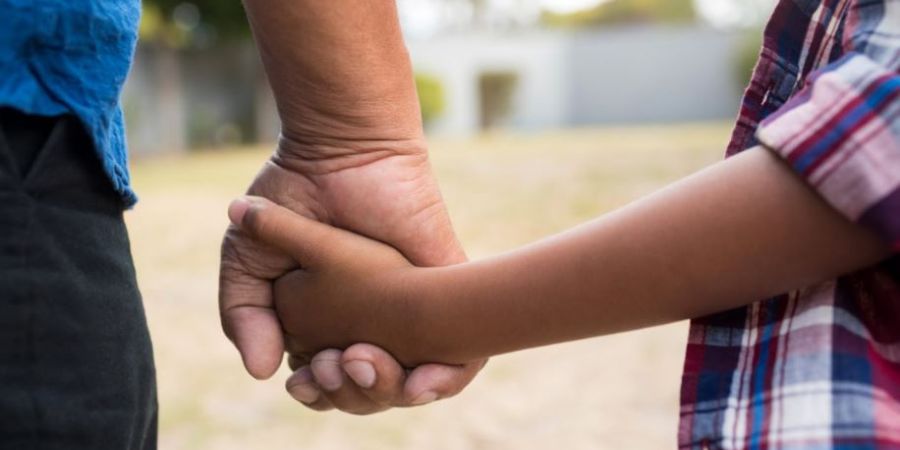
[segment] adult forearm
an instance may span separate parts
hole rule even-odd
[[[268,77],[273,89],[283,125],[283,138],[288,149],[311,159],[345,155],[361,151],[408,151],[411,147],[422,146],[421,121],[409,57],[400,32],[394,0],[374,0],[362,2],[351,0],[243,0]]]
[[[425,325],[420,329],[422,358],[454,363],[525,348],[639,328],[719,312],[846,273],[875,263],[887,255],[887,248],[874,235],[839,215],[768,150],[758,148],[724,161],[658,193],[583,226],[516,251],[488,260],[422,272],[421,289],[430,301],[420,302]]]

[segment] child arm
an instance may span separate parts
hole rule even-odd
[[[432,271],[422,278],[423,306],[440,310],[423,316],[434,318],[422,335],[428,351],[443,361],[464,361],[475,357],[640,328],[720,312],[818,282],[874,264],[888,255],[888,247],[867,229],[852,223],[829,205],[773,153],[763,148],[755,148],[734,156],[621,209],[572,230],[498,257]]]
[[[366,341],[383,346],[405,363],[439,362],[458,363],[525,348],[629,330],[723,311],[871,265],[888,255],[888,248],[874,234],[852,223],[829,206],[780,160],[764,148],[752,149],[715,165],[635,203],[569,231],[497,257],[443,268],[415,268],[386,245],[305,220],[273,205],[254,200],[248,207],[240,202],[232,206],[231,219],[257,238],[290,251],[306,270],[287,276],[275,286],[279,316],[291,342],[311,350]]]

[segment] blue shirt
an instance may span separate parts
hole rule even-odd
[[[14,108],[29,114],[52,116],[70,113],[79,118],[90,136],[116,191],[122,196],[125,206],[132,206],[137,199],[130,187],[122,110],[119,104],[119,96],[131,64],[137,39],[141,0],[0,0],[0,105]]]

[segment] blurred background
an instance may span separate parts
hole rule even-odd
[[[335,413],[312,413],[291,400],[282,387],[287,369],[266,382],[253,381],[243,370],[238,355],[220,332],[216,306],[218,248],[229,200],[242,193],[273,147],[279,128],[274,103],[238,0],[144,0],[141,42],[123,97],[135,185],[142,202],[127,214],[138,272],[155,346],[161,403],[160,446],[164,449],[544,449],[658,449],[675,447],[678,416],[678,391],[687,327],[685,323],[512,354],[493,359],[468,390],[458,397],[429,406],[361,418]],[[610,211],[720,159],[760,45],[762,26],[775,1],[771,0],[397,0],[411,56],[435,169],[460,238],[472,259],[505,251]]]

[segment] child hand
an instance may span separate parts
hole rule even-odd
[[[302,268],[287,274],[276,281],[274,287],[275,307],[284,330],[288,351],[293,355],[311,354],[325,348],[345,348],[358,342],[368,342],[386,349],[402,363],[409,365],[422,362],[415,357],[415,340],[411,325],[416,322],[414,309],[407,289],[409,276],[417,269],[401,254],[393,248],[380,242],[303,217],[285,208],[259,197],[246,197],[232,203],[229,214],[234,224],[259,241],[275,247],[296,260]]]

